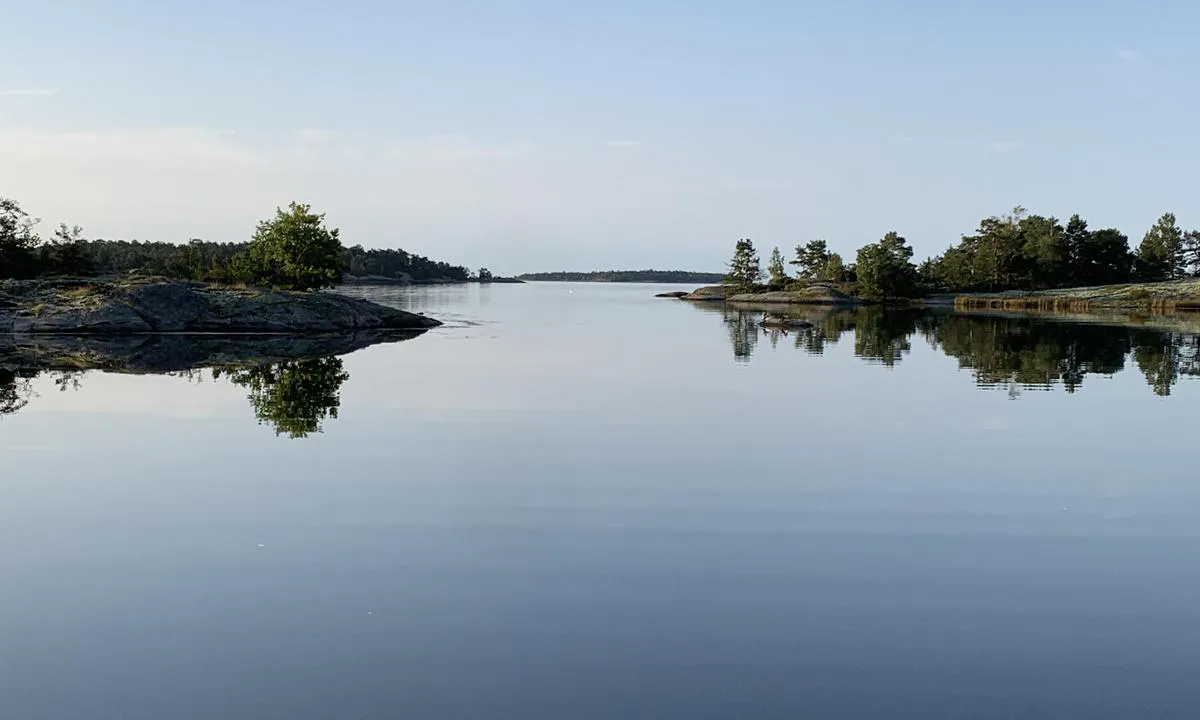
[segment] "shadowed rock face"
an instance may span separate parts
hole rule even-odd
[[[0,281],[0,332],[17,334],[56,333],[86,334],[180,332],[320,333],[393,329],[421,330],[441,325],[437,320],[364,300],[331,293],[301,293],[210,285],[202,283],[141,279],[110,282],[79,280]]]
[[[258,423],[274,427],[276,434],[298,439],[322,430],[324,421],[338,418],[341,386],[350,378],[339,356],[379,343],[397,342],[415,337],[424,331],[377,330],[354,333],[287,335],[123,334],[40,334],[0,335],[0,419],[18,413],[37,397],[33,382],[47,372],[61,389],[80,387],[89,371],[135,374],[182,374],[199,378],[207,371],[213,380],[227,381],[244,388]]]
[[[94,335],[38,334],[0,336],[0,368],[22,372],[103,370],[109,372],[140,374],[177,372],[203,368],[248,366],[342,355],[376,344],[404,341],[420,335],[422,331],[397,331],[381,330],[352,333],[289,335],[213,335],[191,334]]]

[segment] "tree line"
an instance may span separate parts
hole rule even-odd
[[[1145,234],[1136,249],[1131,249],[1128,236],[1114,228],[1090,229],[1087,222],[1076,213],[1064,224],[1054,217],[1031,214],[1019,206],[1007,214],[983,219],[975,231],[942,253],[915,265],[908,241],[894,230],[858,250],[852,264],[830,250],[824,239],[797,245],[790,261],[776,247],[772,250],[765,275],[761,270],[758,256],[751,239],[739,239],[725,281],[739,288],[760,288],[765,276],[767,289],[783,289],[798,280],[851,284],[858,296],[878,298],[911,298],[939,292],[968,292],[1051,289],[1137,282],[1153,282],[1200,276],[1200,231],[1181,229],[1174,214],[1164,213]],[[788,264],[796,268],[795,278],[788,274]]]
[[[625,271],[609,270],[611,271],[571,272],[566,271],[530,273],[519,275],[517,279],[533,281],[582,282],[622,282],[633,283],[637,282],[658,283],[710,283],[721,282],[724,278],[724,274],[674,270],[631,270]]]
[[[184,244],[97,239],[87,239],[79,226],[60,225],[49,239],[42,239],[36,231],[37,222],[15,200],[0,198],[0,278],[31,278],[49,275],[81,277],[138,274],[211,282],[259,284],[266,282],[288,282],[288,272],[299,279],[299,265],[317,263],[323,265],[319,274],[326,280],[340,280],[342,273],[358,276],[382,276],[394,279],[425,280],[467,280],[472,276],[468,268],[434,260],[399,249],[364,249],[360,244],[344,248],[335,230],[324,229],[323,216],[311,212],[310,206],[294,204],[257,228],[251,240],[244,242],[214,242],[194,239]],[[259,247],[285,245],[291,249],[273,253],[255,252],[256,241]],[[317,280],[316,275],[308,274],[303,284]],[[298,254],[295,258],[288,257],[289,251]]]

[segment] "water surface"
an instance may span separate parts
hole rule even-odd
[[[756,325],[762,314],[651,298],[667,286],[546,284],[387,289],[376,297],[447,320],[443,329],[335,357],[276,359],[260,367],[163,375],[21,367],[0,372],[0,573],[0,703],[13,718],[799,718],[1187,718],[1200,714],[1194,671],[1200,664],[1200,492],[1195,474],[1196,337],[1183,326],[1129,326],[895,312],[812,313],[813,329],[771,334]]]

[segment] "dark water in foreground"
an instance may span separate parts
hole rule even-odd
[[[104,357],[112,370],[168,368],[160,348],[38,351],[55,363],[0,369],[0,710],[21,720],[205,718],[1185,718],[1200,716],[1200,488],[1196,466],[1198,342],[1185,325],[1146,329],[1001,318],[860,312],[811,317],[816,329],[772,334],[753,326],[759,316],[650,298],[656,287],[548,284],[393,291],[390,299],[450,321],[445,329],[339,356],[270,354],[271,364],[160,375],[66,371]],[[204,346],[216,366],[232,351]]]

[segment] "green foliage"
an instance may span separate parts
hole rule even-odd
[[[786,284],[789,279],[783,257],[778,247],[774,247],[770,256],[767,269],[768,275],[768,282],[772,288],[781,288]]]
[[[802,246],[798,244],[795,248],[795,257],[790,263],[797,266],[799,276],[805,278],[816,278],[820,276],[831,257],[826,241],[818,239],[810,242]]]
[[[881,298],[895,298],[912,297],[918,292],[917,269],[911,262],[913,251],[904,238],[891,230],[878,242],[858,249],[856,266],[859,290],[864,297]]]
[[[726,282],[738,289],[749,289],[754,287],[759,281],[762,275],[757,254],[751,239],[745,238],[737,241],[734,254],[730,264]]]
[[[1068,277],[1074,277],[1076,281],[1068,281],[1065,286],[1105,285],[1125,282],[1131,278],[1133,263],[1133,258],[1129,251],[1128,239],[1126,235],[1113,228],[1104,228],[1087,234],[1081,249],[1076,269],[1068,271]]]
[[[52,240],[41,247],[41,255],[43,270],[63,275],[80,277],[94,275],[95,267],[87,242],[83,237],[82,228],[78,225],[70,227],[61,223]]]
[[[312,213],[310,205],[292,202],[287,209],[277,208],[275,217],[259,224],[247,251],[254,284],[300,291],[316,290],[334,286],[341,281],[342,270],[341,255],[343,250],[337,229],[330,230],[325,227],[323,214]]]
[[[1018,231],[1023,245],[1017,264],[1024,277],[1021,282],[1030,288],[1041,289],[1053,287],[1059,278],[1063,277],[1068,255],[1064,229],[1055,218],[1033,215],[1021,219]]]
[[[19,278],[32,277],[39,273],[40,269],[36,251],[41,243],[39,236],[33,230],[38,221],[23,210],[16,201],[6,198],[0,197],[0,278]]]
[[[1200,276],[1200,231],[1191,230],[1184,234],[1183,241],[1183,252],[1185,264],[1185,271],[1192,276]]]
[[[379,276],[391,278],[406,278],[410,280],[440,280],[465,281],[469,279],[471,273],[466,267],[453,265],[397,249],[364,249],[360,244],[342,250],[342,263],[345,273],[356,276]]]
[[[1186,273],[1184,234],[1177,224],[1175,215],[1171,213],[1164,213],[1145,235],[1137,251],[1135,265],[1139,279],[1152,281],[1172,279],[1183,277]]]
[[[131,273],[222,283],[273,283],[249,252],[250,243],[218,243],[194,239],[183,245],[173,243],[94,239],[85,239],[80,228],[61,225],[50,242],[43,244],[33,228],[38,223],[13,200],[0,198],[0,277],[32,278],[46,273],[77,276],[126,274]],[[374,275],[415,280],[443,279],[465,281],[471,276],[467,268],[433,260],[398,249],[365,249],[356,246],[338,251],[338,269],[354,275]],[[331,274],[326,272],[314,277],[304,274],[305,282],[328,282]],[[291,278],[284,276],[282,286],[290,286]],[[327,263],[327,256],[318,260]]]
[[[850,280],[851,271],[847,268],[840,254],[834,253],[828,255],[818,275],[818,279],[836,283],[846,282]]]
[[[292,438],[301,438],[320,431],[323,420],[337,418],[340,405],[340,387],[350,377],[344,370],[342,361],[334,356],[314,359],[296,360],[231,371],[228,376],[232,382],[249,390],[248,398],[260,423],[271,424],[278,435],[285,434]],[[220,371],[214,371],[214,377],[220,377]]]
[[[984,218],[974,235],[964,236],[960,242],[922,268],[921,279],[926,286],[949,291],[979,291],[1032,290],[1126,282],[1130,279],[1133,260],[1129,252],[1127,236],[1112,228],[1090,231],[1085,220],[1074,214],[1064,228],[1055,218],[1026,214],[1025,208],[1017,207],[1008,216]]]
[[[493,279],[493,275],[491,271],[487,268],[480,268],[477,275],[477,279],[481,282],[491,282]]]

